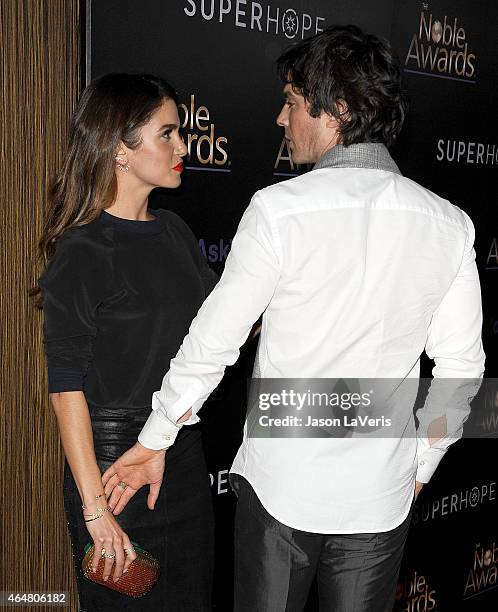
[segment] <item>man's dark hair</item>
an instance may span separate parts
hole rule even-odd
[[[356,143],[373,142],[391,145],[400,132],[405,117],[406,105],[402,95],[400,83],[400,71],[388,42],[373,35],[366,35],[358,26],[332,26],[323,32],[289,48],[277,61],[279,75],[284,83],[290,83],[296,91],[302,95],[309,104],[309,115],[317,117],[323,111],[339,120],[340,143],[346,146]],[[341,102],[347,105],[346,113]]]

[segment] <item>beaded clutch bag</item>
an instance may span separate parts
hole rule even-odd
[[[132,542],[137,556],[136,558],[130,565],[127,572],[122,575],[116,583],[112,578],[112,572],[107,581],[104,581],[103,574],[105,558],[101,556],[97,568],[97,572],[93,573],[91,567],[94,551],[94,545],[89,543],[84,549],[85,555],[82,564],[83,573],[86,578],[92,581],[131,597],[139,597],[146,594],[154,585],[158,579],[160,572],[160,565],[156,558],[146,551],[140,548],[136,543]]]

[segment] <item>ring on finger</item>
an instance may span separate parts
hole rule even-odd
[[[102,548],[101,551],[101,557],[110,558],[115,558],[116,554],[114,553],[109,554],[107,553],[105,548]]]
[[[125,548],[123,549],[126,554],[127,555],[131,553],[132,551],[133,553],[135,549],[132,547],[130,548]]]

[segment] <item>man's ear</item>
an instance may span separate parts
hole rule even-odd
[[[335,117],[332,115],[327,114],[326,127],[334,130],[337,131],[341,124],[339,120]]]

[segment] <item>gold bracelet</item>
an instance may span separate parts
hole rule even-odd
[[[104,493],[98,495],[96,495],[95,498],[97,500],[104,496]],[[83,510],[87,509],[87,508],[84,504],[82,507]]]
[[[85,518],[85,522],[90,522],[97,519],[101,518],[106,512],[110,511],[110,507],[105,508],[99,507],[96,512],[91,514],[83,515],[85,517],[91,517],[89,518]]]

